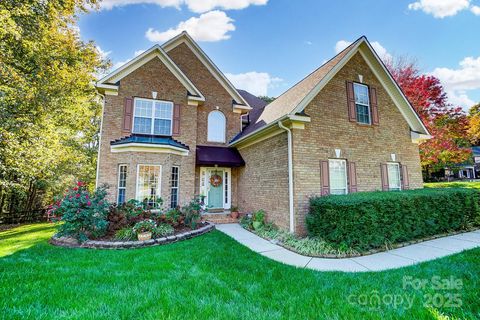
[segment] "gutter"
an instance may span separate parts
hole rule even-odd
[[[293,193],[293,168],[292,145],[292,133],[290,129],[283,125],[282,121],[278,121],[279,127],[287,131],[288,143],[288,173],[289,179],[288,177],[289,191],[289,210],[290,224],[289,229],[290,233],[294,233],[294,207],[293,202],[294,204]]]
[[[102,94],[97,91],[97,93],[102,99],[101,121],[100,125],[99,138],[97,157],[96,174],[95,189],[99,188],[98,187],[98,181],[99,175],[98,177],[99,171],[100,159],[101,141],[102,137],[103,121],[104,112],[105,104],[105,95]]]

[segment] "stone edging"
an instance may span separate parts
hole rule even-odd
[[[242,226],[242,228],[252,233],[261,238],[271,242],[279,246],[303,256],[308,257],[328,258],[333,259],[351,258],[371,255],[374,254],[384,252],[395,249],[427,241],[468,232],[480,230],[480,229],[476,228],[469,228],[462,230],[449,232],[436,235],[424,238],[417,239],[405,242],[394,244],[387,247],[376,249],[369,250],[364,252],[345,254],[318,254],[306,255],[295,250],[295,248],[289,246],[276,239],[270,239],[262,236],[253,231]]]
[[[74,248],[110,249],[129,249],[153,246],[162,245],[188,239],[207,233],[215,229],[215,225],[210,223],[206,222],[207,225],[195,230],[160,238],[143,241],[106,241],[88,240],[82,243],[80,243],[75,239],[68,237],[59,237],[53,236],[49,241],[50,244],[58,246]]]

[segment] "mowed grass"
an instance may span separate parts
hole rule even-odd
[[[455,181],[453,182],[440,182],[426,183],[425,182],[424,187],[429,188],[469,188],[480,189],[480,181],[475,181],[471,182],[465,181]]]
[[[117,251],[61,248],[48,245],[47,240],[54,232],[54,226],[47,224],[34,224],[0,232],[0,319],[7,319],[390,319],[480,319],[480,248],[441,259],[402,269],[375,273],[355,273],[321,272],[296,268],[280,264],[253,252],[217,231],[190,240],[168,245],[132,250]],[[457,280],[457,287],[445,290],[432,288],[432,277]],[[424,289],[404,288],[404,277],[427,280],[427,284]],[[458,295],[462,307],[455,307],[447,302],[447,295]],[[434,294],[441,294],[433,306],[425,305]],[[414,301],[411,306],[406,302],[407,298]],[[377,303],[375,297],[380,297],[383,302]],[[364,303],[365,296],[372,302]]]

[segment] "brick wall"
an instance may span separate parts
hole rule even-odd
[[[356,162],[357,168],[358,191],[381,190],[380,164],[391,160],[391,153],[396,154],[396,160],[403,164],[408,166],[410,183],[410,188],[419,188],[423,186],[418,148],[416,144],[411,142],[409,126],[387,93],[368,67],[362,57],[357,53],[337,74],[312,101],[305,109],[305,113],[311,117],[311,123],[306,124],[305,130],[293,130],[294,186],[296,221],[296,233],[305,233],[305,215],[308,210],[308,197],[320,194],[320,161],[335,157],[335,149],[341,149],[341,158]],[[367,126],[349,122],[348,117],[346,89],[346,81],[358,81],[358,74],[363,75],[363,83],[377,88],[378,109],[380,122],[378,126]]]
[[[239,150],[246,164],[244,167],[238,169],[238,205],[241,211],[246,212],[252,212],[263,208],[267,214],[267,220],[273,222],[278,226],[282,228],[289,228],[289,222],[288,181],[288,156],[287,137],[286,133],[282,133],[273,137],[250,146]]]

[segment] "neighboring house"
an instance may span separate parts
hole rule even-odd
[[[470,163],[463,164],[453,170],[445,170],[445,175],[455,178],[462,179],[476,179],[480,178],[480,146],[473,146],[471,149],[472,153],[472,157]]]
[[[96,184],[110,184],[110,200],[121,202],[133,198],[156,205],[160,196],[168,208],[186,204],[196,195],[203,195],[209,211],[223,211],[237,205],[244,213],[264,208],[268,219],[283,228],[300,233],[305,233],[304,220],[310,196],[373,190],[397,190],[422,187],[422,176],[417,142],[429,138],[429,133],[364,36],[267,105],[246,91],[236,90],[187,33],[183,33],[160,46],[156,45],[98,82],[98,91],[105,96]]]

